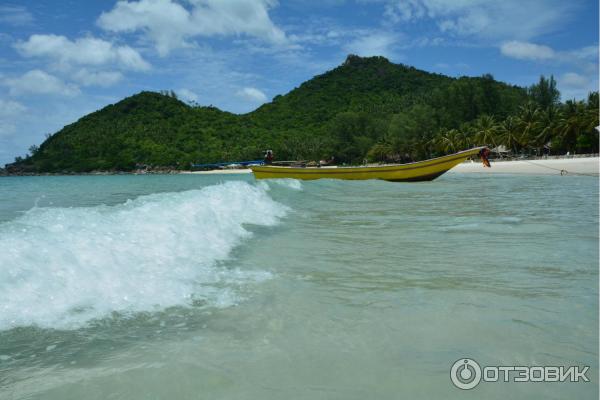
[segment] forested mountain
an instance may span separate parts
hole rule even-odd
[[[404,65],[393,64],[383,57],[363,58],[351,55],[341,66],[309,80],[285,95],[276,96],[272,101],[247,114],[237,115],[214,108],[184,104],[172,93],[142,92],[86,116],[49,137],[38,147],[32,146],[30,155],[7,167],[13,171],[46,172],[108,170],[131,170],[138,164],[186,169],[192,164],[261,158],[264,149],[273,149],[278,159],[317,159],[333,156],[340,162],[359,163],[366,158],[373,160],[393,160],[406,153],[415,159],[438,155],[478,144],[494,145],[506,142],[515,151],[537,149],[552,141],[554,151],[565,150],[597,151],[597,94],[592,94],[589,101],[560,104],[553,79],[541,81],[529,90],[495,81],[492,76],[454,78],[426,72]]]

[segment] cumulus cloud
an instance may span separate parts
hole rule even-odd
[[[385,15],[387,19],[395,23],[404,23],[416,21],[423,19],[430,19],[436,22],[440,30],[449,33],[464,36],[479,36],[483,38],[502,39],[528,39],[552,31],[566,21],[573,4],[559,0],[505,0],[501,1],[493,0],[389,0],[385,8]]]
[[[515,41],[510,41],[502,44],[500,48],[502,54],[509,57],[524,60],[544,60],[556,58],[556,52],[550,47],[527,42]]]
[[[191,90],[184,88],[182,88],[175,91],[178,97],[182,100],[186,102],[198,102],[199,98],[199,97],[196,93]]]
[[[71,97],[80,93],[79,88],[72,84],[65,83],[60,79],[41,70],[36,69],[28,72],[17,78],[7,78],[2,83],[9,88],[9,93],[12,95],[34,94],[59,95]]]
[[[528,42],[514,41],[504,42],[500,47],[500,51],[505,56],[521,60],[546,61],[553,61],[565,64],[569,64],[588,71],[593,71],[597,70],[598,46],[588,46],[578,49],[563,51],[557,51],[548,46]]]
[[[569,69],[574,69],[578,72],[567,72],[561,75],[557,80],[563,99],[570,99],[575,98],[580,99],[585,98],[590,91],[598,90],[598,65],[597,61],[598,53],[598,48],[595,46],[589,46],[578,49],[561,51],[555,50],[548,46],[528,42],[512,41],[503,43],[500,47],[500,50],[503,55],[514,59],[532,61],[540,63],[548,63],[555,66],[559,65],[568,66]]]
[[[397,37],[391,33],[383,32],[373,32],[358,37],[344,46],[344,50],[349,53],[355,54],[361,56],[385,56],[392,59],[395,55],[393,48],[397,41]]]
[[[15,47],[20,54],[26,57],[43,57],[54,60],[61,64],[67,66],[74,65],[87,65],[98,66],[111,64],[117,64],[123,68],[138,71],[148,70],[150,66],[141,56],[137,51],[128,46],[116,46],[109,42],[104,40],[91,37],[80,38],[73,41],[64,36],[49,34],[46,35],[36,34],[29,37],[27,41],[17,43]]]
[[[153,42],[159,54],[164,57],[173,49],[188,46],[188,40],[194,36],[239,35],[245,35],[258,38],[273,43],[283,43],[286,39],[284,32],[273,23],[267,11],[277,3],[272,0],[191,0],[189,9],[174,0],[139,0],[137,1],[119,1],[112,10],[102,13],[97,22],[102,29],[113,32],[141,32]]]
[[[561,93],[562,100],[571,99],[585,99],[590,92],[598,90],[598,75],[597,70],[589,75],[584,75],[574,72],[568,72],[563,74],[557,78],[557,83]]]
[[[26,8],[22,6],[6,5],[0,5],[0,24],[6,24],[14,26],[21,26],[28,25],[32,24],[34,20],[33,16]]]
[[[267,101],[267,96],[260,90],[256,88],[250,87],[245,87],[237,92],[236,95],[254,103],[263,103]]]

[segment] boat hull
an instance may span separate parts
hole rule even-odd
[[[377,179],[398,182],[430,181],[438,177],[470,157],[477,156],[484,147],[479,147],[442,157],[413,163],[367,167],[348,167],[328,168],[308,167],[304,168],[272,166],[255,166],[251,167],[255,177],[259,179],[268,179],[289,178],[305,180],[326,179],[334,179],[357,180]]]

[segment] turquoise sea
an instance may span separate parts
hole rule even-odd
[[[427,183],[392,183],[380,181],[255,181],[251,175],[206,176],[186,175],[0,177],[0,399],[541,399],[598,399],[598,178],[587,177],[485,175],[453,173]],[[483,383],[468,391],[453,387],[449,375],[453,362],[467,356],[486,366],[590,366],[587,383]]]

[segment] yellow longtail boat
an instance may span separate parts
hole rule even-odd
[[[472,156],[479,156],[488,167],[487,156],[489,150],[485,147],[478,147],[453,154],[422,161],[403,164],[393,164],[373,166],[333,167],[299,167],[264,165],[251,167],[252,171],[257,179],[266,179],[289,178],[305,180],[325,179],[337,179],[356,180],[379,179],[388,181],[401,182],[431,181]]]

